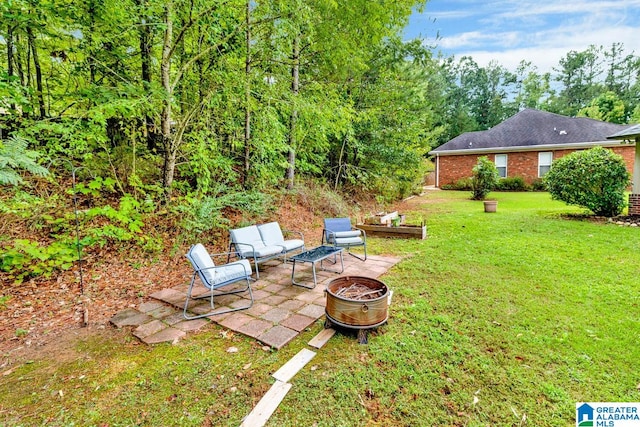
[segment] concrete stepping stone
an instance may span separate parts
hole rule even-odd
[[[293,314],[293,315],[280,322],[280,326],[281,325],[294,330],[300,332],[315,322],[316,319],[306,316],[298,314]]]
[[[290,341],[297,336],[298,332],[289,328],[280,325],[276,325],[257,337],[257,339],[267,345],[276,349],[280,349]]]
[[[169,342],[173,344],[177,343],[180,339],[186,336],[186,332],[175,328],[169,327],[147,337],[141,340],[145,343],[151,345],[165,342]]]
[[[138,326],[148,322],[153,318],[146,314],[132,308],[129,308],[116,314],[110,319],[110,323],[112,323],[115,327],[120,328],[127,326]]]
[[[150,322],[143,324],[139,326],[133,331],[133,335],[140,339],[144,341],[145,338],[167,328],[167,325],[161,321],[156,319]]]

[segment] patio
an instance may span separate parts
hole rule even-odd
[[[371,256],[364,262],[345,254],[344,259],[344,271],[341,275],[318,269],[317,274],[318,285],[313,289],[292,285],[291,280],[292,265],[275,260],[261,265],[260,279],[252,283],[253,294],[255,302],[249,309],[192,320],[185,320],[182,314],[188,283],[183,283],[171,288],[161,290],[150,295],[151,299],[136,308],[128,308],[112,317],[110,321],[116,328],[133,327],[133,335],[145,343],[152,344],[164,342],[176,342],[191,332],[201,330],[212,322],[231,330],[249,336],[275,349],[280,349],[317,320],[324,315],[325,305],[324,289],[327,283],[336,277],[353,276],[379,277],[400,261],[397,257]],[[248,302],[241,296],[235,295],[226,295],[214,299],[217,309],[244,305]],[[312,283],[312,271],[310,265],[296,266],[296,281]],[[205,313],[210,310],[208,300],[200,300],[190,306],[189,310],[194,313]],[[200,285],[199,289],[204,293],[205,288]]]

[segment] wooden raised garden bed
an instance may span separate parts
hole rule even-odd
[[[366,219],[364,224],[358,224],[356,227],[365,231],[368,236],[399,238],[425,239],[427,235],[426,225],[424,222],[420,225],[408,225],[403,223],[405,219],[404,215],[399,215],[396,211],[388,214],[382,213]]]

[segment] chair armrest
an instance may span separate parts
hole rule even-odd
[[[323,228],[322,235],[322,243],[324,244],[326,238],[326,243],[329,243],[330,238],[335,239],[335,234],[333,231],[329,230]]]
[[[232,242],[229,247],[234,246],[236,250],[236,256],[239,258],[246,258],[243,254],[244,250],[241,250],[241,247],[248,247],[253,254],[253,258],[255,259],[256,257],[255,253],[256,251],[255,247],[253,244],[238,242],[234,243]],[[228,260],[229,258],[230,260],[230,254],[229,256]]]
[[[244,264],[239,261],[234,261],[229,263],[200,268],[198,269],[194,269],[194,276],[199,273],[207,270],[211,270],[222,269],[227,267],[231,264],[236,264],[242,266],[244,273],[245,276],[250,276]],[[226,253],[215,254],[211,254],[211,256],[220,255],[224,255],[231,254],[228,252],[224,252]]]
[[[282,230],[283,234],[295,234],[299,235],[301,240],[305,240],[304,239],[303,233],[298,231],[292,230],[288,230],[284,229],[286,230]]]
[[[354,227],[354,229],[360,231],[362,235],[364,241],[366,242],[366,231],[364,229],[360,229],[356,227]]]

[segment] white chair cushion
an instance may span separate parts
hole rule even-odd
[[[290,251],[300,248],[304,246],[304,241],[300,239],[289,239],[291,240],[286,240],[281,243],[281,246],[285,246],[284,247],[287,252]]]
[[[243,257],[253,256],[253,249],[257,251],[265,246],[257,226],[253,225],[251,226],[230,230],[230,236],[233,243],[236,244],[236,249],[240,254]],[[252,245],[253,247],[246,245],[242,245],[241,243]]]
[[[249,251],[248,254],[249,257],[253,257],[254,255],[258,258],[266,257],[278,254],[283,252],[283,246],[263,246],[263,247],[255,249],[255,251]]]
[[[359,237],[349,237],[345,238],[339,238],[335,239],[335,244],[339,246],[340,245],[346,245],[363,244],[363,240]]]
[[[283,234],[279,225],[277,222],[270,222],[270,223],[259,225],[258,229],[264,244],[268,246],[273,245],[281,245],[285,240]]]
[[[215,276],[213,284],[216,285],[235,279],[242,278],[246,277],[252,274],[251,266],[248,260],[243,259],[238,261],[227,264],[223,266],[219,266],[211,271],[215,270]]]
[[[211,284],[215,282],[215,274],[213,268],[215,265],[208,252],[202,244],[198,243],[191,248],[187,255],[187,257],[196,271],[201,270],[199,273],[204,283]]]
[[[361,235],[361,231],[359,230],[353,230],[349,231],[341,231],[330,234],[331,235],[336,237],[334,238],[343,238],[356,237],[360,237]]]

